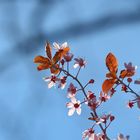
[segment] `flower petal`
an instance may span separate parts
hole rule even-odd
[[[56,50],[59,50],[60,48],[59,44],[55,42],[54,41],[53,45]]]
[[[61,45],[62,47],[62,49],[67,47],[68,46],[67,42],[65,42]]]
[[[75,110],[75,108],[71,108],[68,112],[68,116],[72,116],[74,114]]]
[[[48,88],[53,88],[51,87],[55,86],[55,83],[52,81],[51,80],[48,84]]]
[[[98,140],[98,136],[95,134],[91,134],[91,137],[90,135],[89,140]]]
[[[70,102],[66,104],[67,108],[73,108],[74,106],[75,105],[71,102]]]
[[[81,108],[80,107],[76,109],[77,114],[80,115],[81,113]]]
[[[80,65],[76,63],[76,65],[75,63],[73,67],[76,68]]]
[[[71,101],[73,104],[77,103],[77,101],[75,97],[73,97],[72,99],[71,97]]]

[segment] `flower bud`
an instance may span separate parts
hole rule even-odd
[[[127,78],[127,82],[131,83],[132,82],[132,78]]]
[[[112,114],[110,117],[110,121],[112,122],[115,118]]]
[[[89,84],[93,84],[94,83],[94,79],[90,79],[89,82]]]

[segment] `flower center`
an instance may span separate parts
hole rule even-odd
[[[78,108],[79,106],[79,104],[77,103],[73,105],[75,106],[73,107]]]

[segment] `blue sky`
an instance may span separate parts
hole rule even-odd
[[[33,65],[33,57],[39,54],[44,54],[44,45],[46,40],[49,40],[51,43],[55,41],[61,43],[67,41],[75,57],[80,56],[86,59],[87,65],[85,69],[81,71],[79,77],[84,83],[92,77],[95,79],[95,85],[91,87],[98,97],[101,87],[101,85],[105,77],[107,70],[105,63],[105,57],[110,52],[114,53],[119,62],[119,69],[122,69],[124,62],[128,62],[132,61],[134,65],[138,66],[136,78],[140,78],[140,63],[139,59],[140,45],[140,22],[138,17],[139,13],[138,7],[139,5],[139,1],[131,1],[121,0],[115,2],[110,0],[104,1],[105,0],[98,1],[94,0],[82,1],[78,0],[73,2],[68,0],[52,1],[41,5],[41,3],[38,4],[37,1],[26,2],[16,1],[12,2],[6,2],[0,1],[0,33],[0,57],[1,71],[0,86],[1,90],[0,95],[0,140],[53,140],[57,139],[66,140],[80,140],[83,131],[91,126],[91,122],[86,119],[89,117],[89,111],[84,106],[80,117],[76,115],[72,117],[67,117],[67,109],[65,105],[67,101],[66,94],[66,90],[60,91],[62,90],[54,89],[48,90],[47,85],[42,79],[42,77],[47,76],[49,72],[37,72],[35,63]],[[136,140],[139,138],[140,122],[138,118],[140,115],[140,110],[135,107],[131,110],[126,108],[126,103],[132,97],[121,92],[119,87],[118,91],[114,97],[99,110],[99,114],[110,112],[116,116],[116,120],[112,124],[108,132],[111,138],[111,139],[116,138],[117,134],[120,133],[129,134],[132,140]],[[99,26],[99,22],[92,27],[92,23],[98,21],[106,17],[110,17]],[[126,14],[128,14],[137,19],[131,18],[125,21],[125,18],[118,18]],[[133,89],[139,93],[140,88],[137,84]],[[45,10],[40,11],[41,8]]]

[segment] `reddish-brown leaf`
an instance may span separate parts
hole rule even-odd
[[[102,89],[103,93],[107,94],[112,88],[115,83],[116,80],[114,79],[107,79],[103,82],[102,87]]]
[[[111,73],[114,72],[116,73],[118,69],[118,62],[115,56],[111,53],[109,53],[106,58],[106,65],[108,69]]]
[[[56,52],[52,60],[52,64],[56,64],[57,62],[61,60],[61,53],[57,52]]]
[[[60,61],[63,56],[67,54],[65,53],[68,53],[70,49],[68,48],[70,47],[65,47],[67,48],[61,49],[55,53],[54,57],[53,58],[52,63],[55,64],[59,61]]]
[[[46,64],[39,64],[37,67],[37,68],[39,71],[44,70],[50,68],[50,65]]]
[[[122,70],[120,73],[120,77],[119,75],[120,78],[131,77],[135,74],[134,72],[126,70]]]
[[[46,53],[49,59],[52,59],[52,49],[49,43],[47,41],[46,48]]]
[[[50,70],[52,74],[58,74],[60,72],[59,67],[59,66],[60,65],[56,64],[52,66],[51,66]]]
[[[50,64],[50,60],[49,59],[42,56],[36,56],[34,59],[34,63],[38,63],[47,64],[45,63]]]
[[[117,77],[116,73],[114,72],[110,72],[106,74],[106,77],[109,78],[116,79]]]

